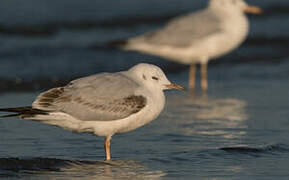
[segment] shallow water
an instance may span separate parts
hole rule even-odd
[[[3,177],[26,178],[80,178],[93,179],[99,177],[110,179],[118,178],[129,179],[159,179],[188,179],[192,178],[225,179],[281,179],[289,177],[288,165],[289,155],[288,91],[289,85],[288,80],[280,80],[279,76],[275,77],[273,72],[271,78],[263,79],[254,74],[244,77],[240,71],[224,72],[227,66],[220,66],[212,71],[210,75],[216,75],[220,70],[224,70],[222,76],[232,77],[226,80],[210,80],[210,89],[207,96],[197,94],[193,96],[187,92],[183,93],[167,92],[167,106],[161,116],[148,125],[135,131],[121,135],[115,135],[112,140],[112,147],[113,165],[101,162],[104,157],[103,146],[103,139],[89,134],[77,134],[36,122],[27,121],[11,118],[0,121],[1,132],[0,155],[0,168],[6,169],[2,175]],[[10,93],[0,95],[1,107],[24,105],[29,104],[38,93]],[[262,70],[259,75],[269,66],[274,70],[279,67],[268,65],[258,65]],[[241,65],[235,69],[244,68],[251,71],[257,67]],[[181,73],[171,78],[176,81],[180,80],[186,73]],[[46,163],[35,162],[34,158],[39,158]],[[16,163],[13,158],[21,158]],[[55,158],[59,163],[54,163],[54,159],[49,158]],[[3,163],[4,157],[8,159]]]
[[[279,0],[273,1],[265,0],[263,1],[248,1],[264,8],[266,13],[262,16],[250,16],[251,30],[248,40],[236,51],[211,63],[209,67],[209,89],[208,94],[170,91],[166,93],[167,101],[165,109],[159,117],[151,123],[127,134],[115,135],[112,140],[112,162],[104,163],[103,138],[88,134],[79,134],[36,122],[20,120],[16,118],[0,119],[0,178],[8,179],[289,179],[289,119],[289,78],[289,56],[288,51],[289,43],[288,22],[289,10],[287,0]],[[0,1],[0,93],[0,107],[28,106],[42,90],[67,83],[70,79],[104,71],[117,71],[125,69],[139,62],[147,62],[157,64],[165,70],[170,80],[186,86],[187,80],[188,68],[162,59],[133,52],[125,52],[99,47],[105,42],[131,36],[160,26],[171,16],[200,8],[205,3],[201,1],[173,0],[163,2],[155,0],[137,2],[130,0],[120,2],[110,1],[71,1],[69,9],[64,0],[62,5],[57,1],[37,1],[27,0],[25,5],[19,6],[20,0]]]

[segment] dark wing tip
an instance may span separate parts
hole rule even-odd
[[[49,112],[47,111],[46,111],[34,108],[30,106],[28,106],[26,107],[7,108],[0,108],[0,111],[3,112],[11,112],[16,114],[11,114],[0,116],[0,117],[4,118],[6,117],[23,116],[28,117],[32,117],[36,115],[42,114],[46,114]]]
[[[15,114],[12,114],[0,116],[0,118],[5,118],[19,116],[21,114],[19,113]]]
[[[109,48],[120,48],[126,45],[127,45],[128,41],[127,43],[127,40],[117,40],[109,42],[107,44],[108,49]]]

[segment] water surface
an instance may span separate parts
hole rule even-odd
[[[198,91],[193,94],[188,92],[167,92],[167,104],[161,115],[151,123],[127,134],[115,135],[112,140],[112,162],[104,162],[103,138],[88,134],[78,134],[40,123],[10,118],[0,120],[0,177],[8,179],[289,179],[289,173],[289,130],[289,91],[289,64],[288,3],[284,0],[268,1],[249,1],[250,3],[259,5],[266,10],[263,16],[250,16],[251,30],[248,39],[240,48],[228,55],[211,62],[209,68],[209,92],[205,95]],[[31,1],[10,0],[0,2],[0,83],[0,107],[9,107],[30,105],[39,92],[52,87],[66,84],[71,79],[99,72],[124,70],[137,63],[142,62],[154,63],[162,67],[171,80],[185,86],[187,82],[188,67],[163,60],[163,59],[133,52],[124,52],[110,49],[100,48],[102,44],[111,40],[129,37],[159,27],[170,17],[197,9],[204,5],[204,1],[178,1],[172,0],[164,2],[154,0],[137,2],[130,0],[120,2],[104,1],[61,1]]]

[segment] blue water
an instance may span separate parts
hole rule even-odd
[[[112,140],[112,161],[108,163],[104,162],[103,138],[88,134],[79,134],[36,122],[10,118],[0,120],[0,178],[7,179],[289,179],[289,90],[289,56],[288,52],[289,44],[289,5],[286,0],[258,1],[247,1],[265,8],[265,14],[261,16],[250,16],[251,30],[247,41],[238,49],[230,54],[211,62],[209,66],[209,89],[207,94],[171,91],[166,93],[167,101],[166,108],[158,118],[151,123],[130,133],[114,136]],[[161,1],[153,0],[141,1],[125,0],[117,2],[108,0],[88,1],[60,1],[6,0],[0,2],[0,107],[28,106],[40,92],[51,87],[63,84],[74,78],[105,71],[117,71],[126,69],[139,62],[147,62],[156,64],[162,67],[171,81],[187,86],[188,67],[163,60],[163,59],[134,52],[124,52],[116,50],[99,48],[102,44],[111,40],[129,37],[161,26],[169,17],[198,9],[204,5],[204,1],[173,0]]]

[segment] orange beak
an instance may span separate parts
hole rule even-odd
[[[181,91],[185,90],[185,88],[177,84],[173,83],[170,84],[168,84],[164,86],[168,89],[172,89],[183,90]]]
[[[244,12],[254,14],[262,14],[263,12],[264,11],[260,8],[256,6],[247,5],[244,10]]]

